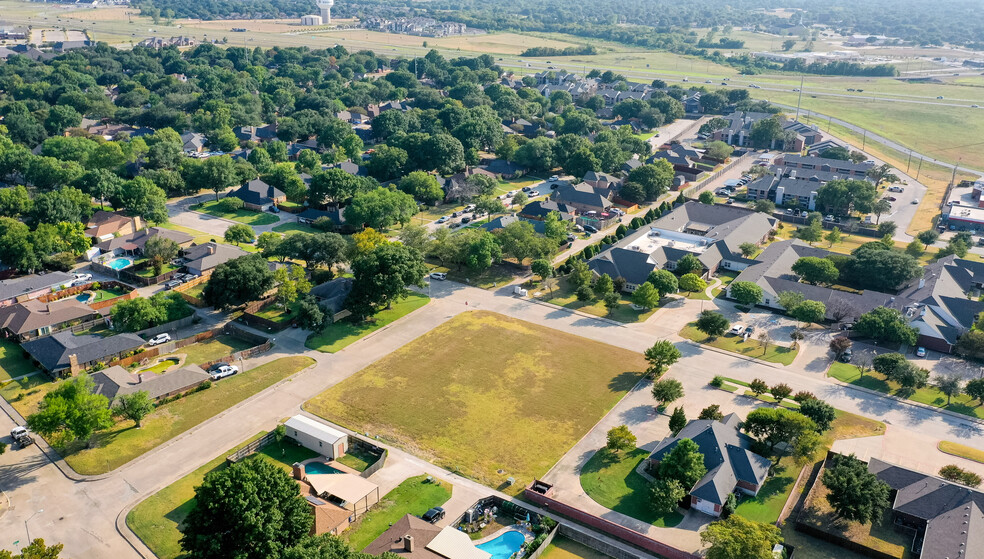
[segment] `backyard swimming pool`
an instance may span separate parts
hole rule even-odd
[[[521,532],[514,530],[510,530],[503,533],[494,539],[482,544],[476,546],[477,548],[490,553],[492,559],[509,559],[515,552],[519,551],[525,541],[525,537]]]
[[[120,270],[128,267],[132,265],[133,263],[132,259],[126,258],[117,258],[108,262],[106,265],[110,268],[114,270]]]
[[[306,474],[332,474],[345,473],[325,463],[316,461],[304,464],[304,469]]]
[[[83,303],[88,303],[95,298],[95,293],[83,293],[76,296],[76,300]]]

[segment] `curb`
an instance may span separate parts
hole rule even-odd
[[[748,357],[735,353],[708,345],[699,343],[677,335],[681,337],[685,343],[697,347],[703,348],[722,354],[731,356],[751,362],[781,370],[783,370],[784,366],[755,358]]]
[[[884,398],[891,399],[903,404],[950,416],[955,419],[971,422],[975,422],[984,426],[984,419],[979,418],[962,414],[941,408],[932,406],[890,394],[885,393],[843,382],[825,373],[827,381],[833,384],[867,393],[867,394]]]
[[[607,323],[611,325],[620,327],[627,328],[626,324],[610,319],[593,315],[553,304],[548,302],[542,301],[534,297],[530,297],[527,299],[518,298],[518,300],[540,305],[563,311],[583,317],[593,319]]]

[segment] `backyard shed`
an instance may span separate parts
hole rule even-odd
[[[311,419],[305,416],[298,415],[291,418],[285,423],[286,435],[302,446],[331,459],[336,459],[344,455],[347,449],[347,435],[319,421]]]

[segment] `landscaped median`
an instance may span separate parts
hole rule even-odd
[[[750,389],[751,383],[740,380],[727,377],[716,376],[712,380],[710,384],[715,387],[728,392],[735,393],[744,388],[743,395],[745,396],[752,397],[768,403],[776,403],[776,398],[772,396],[767,392],[757,394]],[[795,410],[800,407],[798,403],[791,399],[785,398],[778,404],[786,408]],[[719,380],[723,382],[717,384]]]
[[[553,279],[552,277],[538,287],[539,297],[541,301],[600,317],[607,318],[624,323],[643,322],[653,315],[659,307],[642,310],[633,310],[631,298],[619,292],[619,304],[610,311],[599,297],[594,297],[586,301],[582,301],[577,298],[576,291],[568,282],[566,278]],[[664,298],[660,304],[670,301],[671,299]]]
[[[798,347],[793,348],[771,343],[766,345],[756,339],[750,338],[746,340],[742,337],[728,334],[716,337],[709,336],[696,328],[696,323],[690,323],[679,332],[680,336],[698,343],[764,361],[787,365],[791,364],[798,353]]]
[[[934,386],[928,385],[908,393],[897,383],[887,379],[885,375],[873,370],[869,370],[862,375],[854,364],[834,362],[828,370],[827,375],[845,383],[883,393],[968,416],[984,419],[984,409],[979,401],[964,393],[952,397],[947,406],[947,396]]]
[[[980,463],[984,463],[984,451],[958,443],[947,441],[939,441],[938,448],[941,452]]]
[[[429,297],[415,293],[410,293],[407,298],[393,303],[391,308],[382,310],[368,320],[360,323],[351,322],[347,318],[328,325],[322,332],[310,335],[305,343],[308,348],[327,353],[335,353],[373,332],[384,327],[427,304]]]
[[[121,420],[108,429],[98,432],[93,436],[91,449],[82,440],[60,445],[58,441],[49,441],[71,467],[80,474],[93,475],[109,472],[207,420],[238,403],[313,364],[313,359],[301,355],[281,358],[217,382],[207,389],[195,391],[179,399],[160,405],[150,414],[143,419],[141,428],[137,429],[131,420]],[[20,382],[14,382],[0,390],[0,394],[6,399],[25,417],[34,412],[45,394],[57,386],[59,382],[44,382],[38,374]]]

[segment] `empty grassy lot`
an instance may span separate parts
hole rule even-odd
[[[490,312],[474,311],[457,316],[304,404],[307,410],[357,431],[376,435],[451,470],[458,471],[485,484],[516,494],[535,477],[543,474],[639,380],[646,366],[642,355]],[[503,483],[512,476],[517,483],[507,489]]]
[[[580,479],[582,488],[597,503],[612,510],[654,525],[664,527],[676,526],[684,517],[676,512],[664,515],[659,515],[653,512],[649,501],[649,481],[635,471],[639,464],[648,457],[650,451],[639,449],[615,454],[604,448],[594,454],[581,470]]]
[[[718,337],[713,339],[697,329],[694,323],[690,323],[680,331],[679,335],[696,342],[739,354],[744,356],[785,365],[791,364],[798,352],[798,348],[791,348],[772,343],[766,348],[761,342],[753,338],[744,341],[741,336],[727,335]]]
[[[426,483],[426,474],[407,479],[383,497],[379,504],[343,534],[354,550],[362,550],[398,520],[408,514],[419,516],[431,508],[442,505],[451,498],[451,485],[435,479]]]
[[[186,363],[196,364],[200,364],[227,356],[239,351],[252,347],[252,344],[234,336],[226,334],[223,334],[206,340],[181,348],[175,352],[175,355],[181,353],[186,354]]]
[[[581,301],[577,299],[575,291],[568,283],[566,278],[550,278],[535,289],[541,294],[541,300],[563,307],[601,317],[609,318],[624,323],[643,322],[649,318],[659,307],[653,309],[638,311],[631,308],[632,301],[626,294],[620,293],[619,305],[610,312],[606,307],[603,301],[597,298],[587,301]],[[669,301],[669,299],[662,299],[661,304]]]
[[[227,212],[218,207],[219,202],[213,200],[196,205],[190,206],[190,210],[201,212],[216,217],[233,220],[242,223],[253,226],[267,225],[278,222],[279,218],[275,215],[268,212],[259,212],[243,209],[238,210],[234,212]]]
[[[175,559],[183,554],[179,543],[181,536],[179,528],[184,520],[195,505],[194,488],[201,484],[206,474],[226,468],[225,457],[266,433],[260,433],[235,448],[223,453],[204,465],[141,502],[127,515],[126,524],[161,559]],[[270,461],[289,472],[293,463],[316,457],[315,453],[305,448],[287,443],[280,445],[273,443],[258,451],[254,459],[264,459]]]
[[[368,321],[360,323],[355,323],[345,319],[327,326],[321,333],[313,334],[306,340],[305,344],[308,348],[327,353],[335,353],[367,335],[393,322],[426,304],[430,300],[427,296],[411,293],[407,298],[393,304],[391,309],[382,310]]]
[[[194,393],[159,407],[144,419],[140,429],[136,429],[134,422],[127,420],[119,421],[109,429],[94,434],[92,448],[85,448],[84,442],[77,441],[67,444],[53,444],[69,465],[79,474],[94,475],[111,471],[167,441],[211,418],[215,415],[314,363],[311,358],[299,356],[281,358],[213,384],[211,388]],[[25,416],[33,412],[42,398],[57,383],[47,383],[36,388],[25,387],[4,392],[19,413]],[[24,397],[16,397],[23,391]]]

